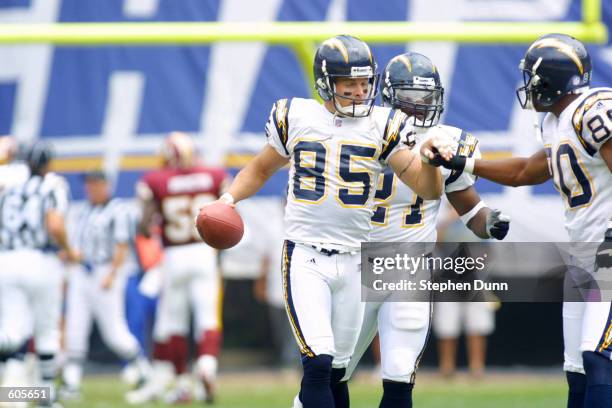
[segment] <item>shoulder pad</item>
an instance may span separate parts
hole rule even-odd
[[[284,98],[279,100],[274,104],[273,109],[271,114],[278,136],[280,139],[281,143],[287,152],[288,132],[289,124],[288,119],[289,111],[291,103],[291,99]]]
[[[384,161],[400,142],[401,134],[405,127],[407,122],[408,116],[399,110],[392,109],[389,111],[383,135],[383,146],[380,158]]]
[[[572,116],[572,122],[577,138],[587,153],[592,156],[596,154],[600,146],[604,143],[611,137],[612,129],[612,116],[608,116],[608,112],[612,111],[612,89],[605,88],[594,92],[583,100],[578,106]]]
[[[479,143],[477,139],[471,134],[464,131],[462,131],[458,140],[458,147],[456,153],[457,156],[472,157]]]

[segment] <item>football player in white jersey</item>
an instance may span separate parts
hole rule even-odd
[[[36,142],[25,156],[31,176],[24,182],[8,187],[0,196],[0,296],[0,353],[15,351],[33,334],[40,365],[43,386],[50,387],[52,396],[44,403],[51,406],[54,402],[55,355],[59,351],[60,339],[59,325],[60,321],[62,270],[57,265],[56,252],[58,248],[64,252],[68,260],[77,262],[79,257],[68,242],[64,221],[64,215],[68,205],[68,188],[64,179],[48,170],[52,154],[50,146],[44,142]],[[27,320],[18,316],[32,316],[33,329]]]
[[[309,99],[281,99],[274,104],[266,128],[268,144],[236,177],[221,202],[232,204],[255,194],[272,174],[286,164],[290,165],[288,193],[285,217],[286,239],[283,249],[283,279],[287,313],[302,355],[303,369],[300,398],[306,408],[348,408],[348,388],[340,383],[356,343],[365,305],[360,300],[360,243],[369,240],[374,195],[379,174],[388,163],[401,180],[426,199],[438,199],[442,190],[441,174],[424,161],[434,157],[432,150],[437,150],[450,159],[453,153],[448,138],[439,137],[425,142],[420,150],[424,160],[408,146],[413,143],[412,126],[407,124],[407,116],[400,111],[374,106],[378,78],[375,61],[367,44],[354,37],[343,35],[325,40],[316,52],[314,66],[316,88],[324,103]]]
[[[522,108],[547,113],[541,127],[543,148],[530,157],[491,161],[460,157],[442,163],[446,167],[477,175],[505,185],[517,186],[540,184],[551,178],[565,203],[565,225],[572,243],[603,242],[612,214],[612,88],[589,88],[591,76],[591,60],[584,45],[572,37],[561,34],[549,34],[538,39],[529,47],[520,65],[524,78],[524,86],[516,90]],[[564,367],[569,385],[568,408],[612,407],[612,311],[610,302],[591,302],[587,303],[565,302],[563,306],[564,338]],[[588,271],[596,270],[595,256],[584,257],[580,252],[574,252],[572,261],[577,266]]]
[[[432,305],[428,302],[388,302],[367,302],[359,340],[343,381],[347,381],[378,331],[380,340],[383,393],[380,408],[411,407],[415,373],[429,334]],[[480,157],[476,138],[461,129],[439,124],[444,105],[443,96],[444,92],[436,66],[425,56],[417,53],[405,53],[397,56],[390,60],[382,74],[381,89],[383,103],[406,113],[415,126],[417,145],[429,139],[439,128],[451,135],[456,147],[456,155],[468,157]],[[373,242],[418,242],[435,243],[437,239],[436,222],[441,199],[425,200],[398,181],[392,172],[387,170],[381,177],[375,199],[376,206],[372,221],[373,228],[370,237]],[[474,188],[475,176],[461,172],[443,169],[444,190],[451,205],[456,209],[465,225],[481,238],[504,239],[509,229],[509,218],[497,210],[492,210],[485,205]]]

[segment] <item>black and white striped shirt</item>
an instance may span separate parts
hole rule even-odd
[[[116,244],[121,243],[129,243],[130,237],[130,215],[126,204],[119,199],[114,198],[104,204],[97,205],[93,205],[88,202],[83,204],[75,215],[76,223],[76,240],[75,245],[79,248],[84,263],[89,265],[94,266],[111,262],[114,252]]]
[[[31,176],[24,182],[13,185],[4,190],[0,196],[0,250],[11,250],[25,248],[48,250],[54,249],[53,244],[49,236],[46,224],[46,215],[48,211],[55,210],[65,215],[69,201],[69,187],[63,178],[54,173],[48,173],[43,177],[36,175]]]

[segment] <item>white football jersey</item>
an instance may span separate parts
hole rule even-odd
[[[604,143],[612,138],[612,88],[595,88],[587,91],[565,108],[558,118],[552,113],[547,113],[542,125],[542,136],[545,150],[548,157],[549,169],[556,188],[560,193],[565,205],[565,227],[572,242],[602,242],[609,219],[612,215],[612,174],[598,151]]]
[[[371,240],[378,242],[436,242],[437,236],[436,223],[441,200],[424,200],[416,195],[412,190],[398,179],[389,168],[380,177],[375,198],[375,212],[372,218],[373,229],[371,233]],[[458,143],[456,154],[469,157],[479,158],[480,154],[477,140],[470,134],[458,128],[444,125],[438,125]],[[467,173],[449,170],[441,167],[440,169],[444,180],[446,193],[464,190],[474,184],[476,177]],[[427,131],[416,134],[417,146],[430,137],[431,133]]]
[[[4,189],[14,185],[22,183],[26,181],[30,175],[30,172],[28,167],[25,163],[21,162],[13,162],[8,164],[0,165],[0,192]]]
[[[408,137],[413,142],[412,126],[407,124],[407,117],[403,112],[381,107],[374,107],[370,116],[363,118],[340,117],[331,113],[320,103],[311,99],[292,98],[279,100],[274,104],[266,128],[268,143],[282,156],[290,159],[288,194],[285,214],[286,238],[294,241],[315,244],[338,245],[357,249],[361,242],[368,241],[371,228],[370,220],[373,213],[373,201],[378,178],[392,154],[407,147]]]
[[[0,195],[0,250],[11,250],[25,248],[48,250],[55,250],[54,244],[48,234],[45,217],[47,211],[52,210],[65,214],[68,208],[69,198],[69,187],[64,178],[54,173],[48,173],[43,177],[34,174],[24,182],[10,186]]]

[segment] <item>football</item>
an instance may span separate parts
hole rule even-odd
[[[216,249],[227,249],[236,245],[242,238],[244,231],[244,226],[242,218],[232,206],[218,202],[203,207],[200,211],[196,219],[196,224],[199,234],[205,243]]]

